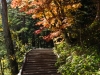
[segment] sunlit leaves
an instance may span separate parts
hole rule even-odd
[[[53,39],[50,38],[50,34],[46,36],[42,36],[44,37],[42,38],[48,42]]]
[[[22,0],[12,0],[11,7],[14,8],[15,8],[21,5]]]
[[[42,17],[42,12],[34,14],[32,16],[33,20],[34,19]],[[31,11],[30,13],[32,13]],[[28,14],[29,14],[29,13],[28,12]]]
[[[50,34],[50,38],[52,38],[52,39],[60,35],[61,33],[61,31],[56,31]]]
[[[75,3],[77,4],[73,4],[72,7],[77,9],[78,8],[79,8],[83,5],[80,3]]]
[[[54,32],[53,32],[46,36],[43,36],[43,39],[47,41],[47,42],[51,40],[60,35],[61,32],[60,31],[56,31]]]
[[[37,30],[33,33],[37,34],[40,34],[42,30]]]
[[[40,27],[41,28],[37,30],[33,33],[37,34],[40,34],[44,28],[45,27]]]
[[[54,31],[58,31],[68,27],[69,26],[71,26],[73,22],[73,18],[70,12],[70,10],[73,11],[75,11],[82,6],[80,2],[77,0],[68,0],[70,1],[66,0],[13,0],[11,5],[13,9],[14,8],[18,7],[20,10],[21,11],[23,11],[27,14],[31,14],[34,19],[38,18],[41,20],[35,25],[42,25],[44,27],[49,29],[50,30],[56,32]],[[37,33],[41,32],[39,31],[39,30],[35,32]],[[17,2],[16,3],[16,4],[13,3]]]

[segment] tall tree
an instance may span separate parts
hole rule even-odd
[[[7,4],[6,0],[2,0],[1,3],[2,1],[2,22],[4,35],[6,47],[9,61],[10,62],[11,74],[12,75],[16,75],[18,72],[18,66],[16,60],[15,54],[14,50],[13,43],[11,36],[9,27],[8,22],[7,8]]]
[[[38,18],[41,20],[35,25],[39,25],[41,26],[39,31],[38,29],[35,33],[37,33],[37,34],[41,32],[43,30],[47,28],[47,29],[51,30],[51,33],[47,36],[45,36],[42,38],[48,41],[60,35],[63,35],[60,37],[63,37],[66,42],[69,42],[68,37],[66,30],[69,26],[71,26],[73,22],[73,18],[74,18],[71,14],[71,13],[76,11],[77,9],[81,7],[81,4],[79,0],[68,0],[70,1],[64,0],[12,0],[11,7],[14,8],[18,7],[21,10],[19,11],[23,11],[27,14],[31,14],[34,19]]]
[[[43,30],[46,28],[52,31],[51,32],[48,36],[45,36],[42,38],[48,41],[51,39],[52,39],[60,35],[63,35],[60,37],[62,37],[67,41],[65,42],[70,43],[71,41],[70,37],[73,32],[75,31],[75,27],[77,32],[78,30],[78,36],[76,37],[80,38],[80,40],[79,44],[82,43],[82,38],[83,40],[82,33],[83,33],[85,28],[87,28],[94,19],[95,15],[94,16],[95,12],[95,9],[94,11],[95,7],[93,7],[96,5],[92,3],[97,2],[98,2],[97,7],[98,8],[97,13],[97,18],[100,13],[99,12],[100,7],[99,9],[100,4],[99,6],[100,1],[98,0],[93,2],[92,0],[84,0],[86,1],[82,0],[12,0],[11,7],[14,8],[20,8],[18,9],[22,12],[25,12],[27,14],[32,15],[32,17],[36,19],[37,18],[41,20],[35,25],[39,25],[41,26],[39,30],[35,31],[36,34],[38,34]],[[76,22],[76,27],[75,25]]]

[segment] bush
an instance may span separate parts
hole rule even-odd
[[[97,49],[95,47],[85,48],[87,47],[83,48],[81,46],[77,46],[69,47],[64,43],[60,43],[62,44],[56,45],[58,46],[54,48],[54,52],[58,57],[56,64],[56,65],[58,68],[58,72],[59,72],[63,75],[100,75],[98,74],[97,74],[99,70],[100,60],[100,58],[98,54],[97,53]]]

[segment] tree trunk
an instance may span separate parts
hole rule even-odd
[[[95,20],[98,21],[100,21],[100,0],[98,0],[96,1],[97,5],[97,12]]]
[[[11,37],[10,30],[8,24],[8,20],[7,9],[7,5],[6,0],[1,0],[2,2],[2,22],[4,35],[5,43],[7,51],[8,57],[10,64],[11,71],[11,75],[16,75],[18,72],[18,62],[17,64],[16,59],[14,51],[13,42]]]
[[[61,35],[56,38],[53,39],[54,46],[57,50],[58,47],[57,46],[63,43],[67,44],[66,45],[66,49],[69,49],[71,47],[71,43],[69,37],[67,33],[67,31],[68,30],[64,29],[61,31]]]

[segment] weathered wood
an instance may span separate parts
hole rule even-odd
[[[32,50],[26,54],[26,57],[25,62],[22,69],[21,75],[61,75],[57,73],[57,67],[55,67],[56,57],[53,52],[52,49],[34,49],[36,50]]]

